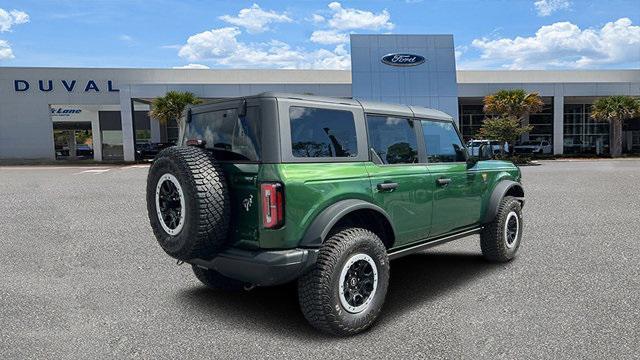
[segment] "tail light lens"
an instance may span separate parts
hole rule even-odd
[[[263,183],[261,186],[262,212],[263,226],[266,228],[280,228],[284,223],[284,195],[283,186],[278,183]]]

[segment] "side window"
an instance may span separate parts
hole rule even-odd
[[[289,110],[291,133],[292,151],[293,157],[357,157],[357,145],[355,125],[353,113],[349,111],[304,107],[291,106]]]
[[[370,147],[373,148],[384,164],[418,163],[417,139],[414,127],[414,122],[409,119],[396,117],[387,116],[367,115],[367,120],[369,140]]]
[[[454,125],[450,122],[430,120],[421,120],[426,147],[428,162],[436,163],[439,162],[461,162],[466,161],[466,153]]]

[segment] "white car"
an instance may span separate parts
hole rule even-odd
[[[527,141],[520,144],[514,146],[515,153],[550,154],[552,153],[552,145],[548,141],[544,140],[537,141]]]
[[[481,145],[488,145],[491,149],[494,154],[500,154],[501,142],[494,140],[469,140],[467,146],[468,152],[470,156],[479,156],[479,150]],[[504,152],[508,154],[509,148],[508,144],[504,144]]]

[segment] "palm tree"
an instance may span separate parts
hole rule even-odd
[[[483,110],[488,116],[485,120],[478,134],[481,138],[490,139],[494,139],[502,142],[501,150],[501,154],[504,155],[504,144],[509,143],[509,149],[513,149],[512,143],[523,134],[531,131],[532,127],[522,125],[522,120],[529,114],[538,112],[543,109],[544,103],[537,92],[528,93],[523,89],[503,89],[485,97]]]
[[[610,122],[610,155],[614,157],[620,156],[622,152],[622,126],[624,121],[630,119],[640,116],[640,100],[629,96],[619,96],[612,96],[598,99],[594,103],[591,112],[591,116],[594,120]]]
[[[528,93],[523,89],[511,89],[509,90],[500,90],[495,93],[484,98],[484,113],[489,114],[496,115],[500,117],[505,117],[514,118],[520,121],[528,114],[539,112],[543,108],[544,104],[538,93],[534,92]]]
[[[188,105],[201,103],[202,101],[196,97],[193,93],[188,92],[168,91],[165,95],[154,99],[151,104],[151,109],[149,112],[149,116],[156,119],[161,123],[165,124],[174,119],[178,124],[179,128],[182,129],[182,121],[181,117],[183,112]]]

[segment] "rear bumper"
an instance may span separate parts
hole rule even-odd
[[[267,286],[283,284],[294,280],[315,263],[318,251],[317,249],[298,249],[267,251],[253,251],[231,248],[219,254],[211,260],[193,259],[187,261],[194,265],[209,269],[213,269],[230,278],[238,280],[259,286]]]

